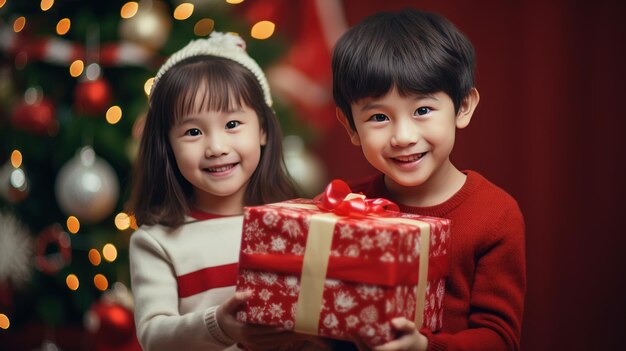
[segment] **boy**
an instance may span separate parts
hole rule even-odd
[[[474,171],[460,171],[451,163],[449,156],[454,144],[456,130],[467,127],[480,98],[474,84],[474,49],[468,39],[446,19],[438,15],[408,9],[397,13],[382,13],[369,17],[346,32],[336,45],[333,55],[333,93],[337,107],[337,117],[346,130],[353,144],[361,147],[366,158],[381,174],[352,184],[352,192],[361,192],[370,197],[384,197],[396,202],[404,212],[447,218],[452,220],[449,274],[447,280],[442,331],[434,334],[424,329],[418,331],[413,323],[403,318],[392,321],[401,336],[375,350],[519,350],[525,288],[525,271],[524,222],[516,200]]]

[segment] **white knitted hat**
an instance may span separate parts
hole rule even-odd
[[[257,79],[263,91],[266,104],[271,107],[273,102],[271,96],[268,82],[266,77],[259,65],[247,54],[245,41],[240,36],[235,33],[212,32],[209,38],[192,40],[184,47],[170,56],[165,63],[161,66],[156,75],[150,93],[151,96],[159,80],[168,70],[181,61],[188,58],[196,56],[209,55],[227,58],[240,64],[252,72]]]

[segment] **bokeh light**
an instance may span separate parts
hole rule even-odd
[[[10,325],[10,321],[7,315],[0,313],[0,328],[3,329],[8,329]]]
[[[40,7],[42,11],[46,11],[50,9],[53,5],[54,4],[54,0],[41,0],[40,5]]]
[[[11,164],[14,168],[18,168],[22,165],[23,159],[23,157],[20,151],[18,150],[13,150],[11,154],[10,161],[11,159]]]
[[[193,13],[194,9],[194,5],[190,3],[182,3],[175,8],[173,16],[176,20],[185,20],[189,18]]]
[[[84,69],[84,62],[81,60],[76,60],[70,65],[69,69],[71,77],[77,77],[81,75]]]
[[[71,22],[69,18],[64,18],[58,21],[56,28],[56,31],[58,35],[65,35],[69,31],[71,26]]]
[[[103,248],[102,250],[102,254],[105,260],[112,262],[117,258],[117,251],[116,247],[112,244],[111,243],[107,243]]]
[[[270,21],[260,21],[253,26],[251,30],[251,35],[253,38],[262,40],[270,37],[273,35],[275,28],[275,24]]]
[[[79,287],[79,282],[78,277],[74,274],[69,274],[66,278],[66,283],[69,289],[73,291],[76,291]]]
[[[129,2],[125,4],[121,7],[120,13],[121,17],[125,19],[131,18],[136,15],[139,6],[137,2]]]
[[[74,216],[69,216],[66,222],[67,228],[70,233],[75,234],[80,230],[80,222],[78,218]]]
[[[149,95],[151,91],[152,86],[154,82],[154,76],[153,78],[149,78],[144,84],[144,91],[146,95],[146,96],[150,96]]]
[[[88,255],[89,260],[92,265],[96,266],[100,265],[101,261],[101,256],[98,250],[92,248],[92,249],[89,250]]]
[[[107,110],[106,115],[106,119],[109,124],[117,124],[121,119],[122,115],[122,111],[120,107],[116,105],[114,105]]]
[[[243,2],[245,0],[226,0],[227,3],[232,4],[239,4]]]
[[[20,16],[14,21],[13,28],[14,32],[18,33],[24,29],[26,23],[26,19],[24,16]]]
[[[121,212],[116,215],[115,219],[115,223],[116,227],[120,230],[125,230],[129,228],[131,223],[131,220],[128,214]]]
[[[94,277],[93,281],[96,288],[101,291],[105,291],[108,287],[108,281],[106,277],[104,275],[100,274],[96,274]]]
[[[196,23],[194,27],[194,34],[198,36],[206,36],[210,34],[213,30],[214,26],[214,20],[213,20],[209,18],[203,18]]]

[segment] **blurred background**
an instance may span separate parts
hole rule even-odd
[[[0,0],[0,350],[139,350],[134,334],[128,267],[128,239],[136,224],[123,210],[129,194],[130,174],[147,107],[147,92],[160,63],[192,38],[207,37],[212,30],[237,32],[248,42],[248,50],[267,72],[285,137],[286,161],[290,172],[308,196],[318,193],[331,178],[358,178],[374,172],[335,121],[331,90],[330,53],[338,37],[352,24],[375,12],[412,7],[439,12],[456,24],[474,43],[477,54],[477,85],[482,98],[469,128],[459,132],[452,160],[462,169],[475,169],[516,197],[526,218],[528,287],[522,341],[523,350],[560,350],[615,349],[626,326],[626,281],[623,262],[626,233],[618,219],[623,215],[624,180],[623,109],[626,75],[622,45],[626,44],[625,5],[624,1],[529,1],[287,0],[143,0],[136,2],[109,0]]]

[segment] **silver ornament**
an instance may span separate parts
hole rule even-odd
[[[97,223],[111,214],[115,207],[119,194],[119,184],[117,176],[112,167],[104,160],[96,156],[95,151],[90,147],[84,147],[60,169],[55,182],[55,193],[58,204],[66,215],[74,215],[80,220],[89,223]]]

